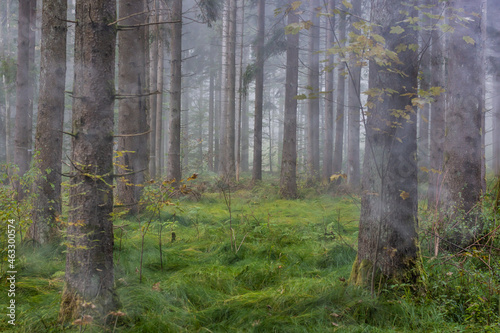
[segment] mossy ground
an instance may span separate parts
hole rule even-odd
[[[146,234],[143,264],[143,282],[139,282],[141,235],[147,216],[115,221],[115,282],[125,316],[117,318],[117,326],[105,329],[92,324],[82,327],[75,325],[63,326],[57,322],[63,289],[65,254],[63,245],[50,245],[33,249],[31,245],[19,245],[16,293],[16,327],[10,326],[5,318],[0,321],[0,331],[25,332],[99,332],[103,331],[128,332],[427,332],[460,332],[466,327],[447,317],[441,303],[413,297],[415,292],[403,287],[382,291],[378,297],[372,297],[365,289],[348,286],[347,282],[356,254],[357,226],[360,205],[354,197],[333,197],[327,194],[310,194],[299,200],[280,200],[277,195],[277,187],[259,186],[251,190],[241,189],[231,194],[231,203],[234,244],[232,249],[230,237],[228,208],[221,193],[205,193],[199,201],[180,201],[180,210],[162,212],[160,221],[154,220]],[[7,304],[6,283],[3,277],[0,304]],[[162,231],[162,249],[163,263],[160,262],[159,239],[160,227]],[[176,234],[176,242],[171,242],[171,232]]]

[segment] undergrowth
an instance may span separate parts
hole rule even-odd
[[[365,289],[348,286],[346,282],[355,259],[359,212],[358,202],[347,196],[338,197],[322,194],[289,201],[279,199],[276,185],[261,185],[253,188],[242,186],[232,194],[232,231],[230,236],[228,208],[220,192],[204,193],[199,201],[181,200],[175,211],[165,208],[151,224],[147,234],[142,233],[138,219],[120,217],[115,223],[115,281],[124,316],[118,317],[116,328],[111,327],[107,331],[128,332],[426,332],[498,331],[499,303],[496,275],[489,276],[489,270],[475,261],[445,254],[433,259],[424,249],[421,279],[416,285],[383,285],[374,299]],[[0,332],[100,332],[104,330],[91,324],[84,326],[72,325],[62,326],[57,321],[65,268],[65,255],[63,246],[55,245],[33,248],[31,244],[25,244],[18,255],[16,297],[17,310],[16,327],[12,328],[4,318],[0,323]],[[0,292],[0,304],[7,304],[6,281],[2,276],[4,292]],[[144,241],[142,257],[142,283],[139,278],[143,235]],[[159,254],[160,234],[162,238],[161,258]]]

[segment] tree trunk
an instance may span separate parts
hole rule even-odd
[[[285,95],[284,132],[280,182],[280,194],[285,198],[297,198],[297,192],[296,176],[297,160],[297,106],[298,74],[299,34],[288,34],[287,39],[286,64]],[[299,23],[299,17],[292,9],[288,14],[287,25]]]
[[[172,24],[170,47],[171,57],[170,108],[169,139],[167,175],[167,179],[171,180],[175,179],[177,184],[181,181],[182,177],[181,160],[181,150],[180,146],[181,138],[181,99],[182,77],[182,0],[174,0],[172,4],[171,13],[171,21],[180,21]]]
[[[209,98],[208,131],[208,154],[207,152],[208,160],[208,169],[213,172],[214,170],[214,113],[215,91],[215,65],[213,59],[215,58],[211,56],[209,59]],[[210,53],[211,55],[215,54],[214,42],[215,41],[211,40],[210,47]]]
[[[33,185],[33,193],[35,193],[35,200],[32,213],[32,223],[29,231],[30,237],[38,243],[43,244],[49,241],[54,234],[55,219],[61,212],[61,170],[64,111],[66,63],[66,42],[67,24],[65,20],[67,15],[67,0],[47,0],[43,2],[42,20],[41,70],[40,77],[40,92],[35,142],[35,150],[40,153],[36,158],[36,166],[40,172]]]
[[[413,108],[411,94],[417,94],[418,53],[408,49],[397,53],[398,61],[385,60],[393,65],[382,66],[374,60],[370,60],[369,83],[371,94],[366,124],[366,150],[364,161],[361,210],[358,240],[358,255],[354,264],[350,279],[353,284],[370,285],[373,294],[375,281],[380,281],[376,276],[381,273],[385,278],[403,281],[413,280],[415,273],[414,269],[417,259],[417,235],[416,231],[418,202],[416,153],[417,149],[416,126],[416,112]],[[374,25],[374,32],[385,38],[385,49],[394,53],[399,45],[417,44],[417,32],[403,22],[407,17],[403,12],[410,9],[398,0],[373,0],[372,5],[372,17],[371,21]],[[404,33],[398,34],[388,32],[397,25],[404,29]],[[383,90],[394,92],[389,94],[378,95]],[[411,10],[409,17],[415,17],[415,10]]]
[[[29,35],[30,27],[30,15],[31,1],[19,1],[18,41],[17,64],[16,95],[15,139],[14,163],[19,168],[18,173],[20,178],[28,171],[30,162],[31,151],[31,121],[29,107],[30,109],[30,101],[33,97],[30,93],[30,59],[29,55],[30,45]],[[15,184],[18,194],[19,200],[24,196],[18,180]]]
[[[114,290],[113,249],[113,227],[110,215],[113,208],[113,120],[116,26],[109,24],[116,20],[116,2],[112,0],[78,0],[76,5],[75,58],[75,75],[73,93],[73,133],[72,144],[73,150],[71,160],[73,167],[70,188],[70,206],[67,232],[66,285],[62,297],[60,320],[66,322],[88,315],[101,322],[112,319],[109,313],[118,307],[118,300]],[[84,302],[92,303],[94,307],[82,307]]]
[[[307,171],[308,183],[313,184],[319,179],[319,104],[319,52],[319,18],[318,13],[321,9],[319,0],[311,0],[310,7],[311,14],[310,18],[312,25],[310,29],[309,44],[309,56],[308,81],[309,97],[307,101],[307,115],[308,119],[307,128]]]
[[[152,179],[156,178],[157,169],[156,168],[158,156],[156,154],[156,101],[157,97],[156,93],[160,93],[157,84],[158,45],[160,37],[159,30],[159,25],[153,25],[150,30],[150,38],[151,40],[149,48],[149,89],[152,94],[149,98],[149,126],[151,131],[149,135],[149,149],[150,153],[149,162],[149,172]],[[152,0],[152,2],[150,10],[154,10],[154,15],[151,14],[150,23],[158,22],[159,18],[157,0]]]
[[[480,200],[482,193],[481,169],[482,161],[482,104],[481,27],[482,16],[476,17],[472,13],[482,14],[480,1],[454,0],[451,4],[452,8],[464,8],[465,14],[472,20],[465,26],[456,23],[454,32],[450,39],[447,53],[450,57],[448,76],[448,101],[446,113],[445,162],[445,176],[443,190],[444,196],[442,206],[451,219],[452,232],[445,236],[448,241],[460,246],[469,244],[482,230],[482,223],[480,219]],[[459,217],[462,222],[458,223],[453,218]]]
[[[344,62],[341,62],[337,69],[337,101],[336,99],[337,109],[335,121],[335,145],[333,159],[333,173],[342,173],[344,141],[344,128],[345,116],[344,112],[345,106],[345,75],[346,67]],[[346,37],[346,17],[344,13],[340,13],[339,32],[339,36],[340,46],[343,47],[345,43],[343,42]]]
[[[118,149],[119,154],[117,171],[118,175],[130,174],[117,179],[117,200],[128,208],[133,215],[139,211],[138,205],[142,191],[142,185],[145,180],[144,173],[148,167],[147,135],[148,129],[146,115],[145,90],[145,58],[143,52],[129,52],[135,48],[145,51],[145,38],[144,25],[120,31],[118,41],[119,52],[118,75],[119,81],[118,92],[120,96],[118,122]],[[144,1],[128,0],[120,0],[119,13],[120,18],[128,18],[120,21],[120,25],[140,25],[145,23],[145,15],[136,15],[145,11]]]
[[[353,54],[351,54],[351,60],[349,61],[348,94],[348,104],[349,108],[348,121],[348,134],[347,179],[350,186],[354,189],[359,189],[360,185],[360,121],[361,101],[360,97],[361,89],[361,66],[360,59]],[[352,12],[350,29],[352,33],[359,33],[355,26],[362,14],[361,7],[361,0],[354,0],[352,3],[353,7]]]
[[[334,128],[334,55],[327,52],[325,82],[325,135],[324,142],[323,165],[323,170],[322,179],[323,183],[328,183],[333,173],[333,148],[334,140],[333,142]],[[326,50],[332,47],[336,44],[335,37],[335,18],[334,14],[335,6],[335,0],[328,0],[328,8],[327,12],[331,15],[326,18],[326,28],[327,32],[326,43]]]
[[[500,6],[493,1],[488,1],[487,14],[487,39],[490,43],[487,46],[490,51],[490,55],[488,61],[491,69],[493,97],[492,99],[493,135],[493,170],[496,177],[500,177],[500,94],[497,93],[500,91],[500,43],[498,42],[500,39],[500,20],[498,20],[500,13]]]
[[[164,172],[164,159],[162,139],[163,133],[163,105],[164,71],[164,51],[165,47],[164,43],[165,39],[165,34],[164,30],[158,27],[158,40],[157,85],[158,93],[156,96],[156,128],[155,132],[156,138],[155,148],[156,164],[155,168],[156,170],[156,175],[161,178]],[[164,8],[160,0],[160,10]],[[163,17],[161,14],[158,18],[163,21]]]
[[[264,68],[263,70],[264,63],[263,52],[265,28],[265,0],[259,0],[258,5],[258,24],[257,28],[256,51],[255,88],[255,101],[254,124],[254,137],[253,158],[252,181],[254,182],[262,180],[262,134],[263,112],[263,99],[264,77]]]
[[[445,95],[434,96],[434,101],[431,106],[430,131],[430,159],[429,164],[430,168],[429,177],[429,184],[427,196],[429,209],[433,209],[440,206],[440,190],[442,189],[443,171],[444,146],[445,136]],[[445,74],[444,63],[443,45],[445,44],[445,39],[441,35],[440,30],[434,29],[431,35],[432,40],[431,59],[431,87],[444,87],[445,83],[444,74]],[[442,15],[442,6],[436,6],[433,10],[433,15]],[[435,19],[434,24],[439,23]]]

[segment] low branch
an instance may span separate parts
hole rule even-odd
[[[59,131],[62,132],[64,134],[70,135],[70,136],[74,137],[78,136],[76,134],[64,131]]]
[[[174,21],[168,21],[154,22],[141,24],[131,25],[119,25],[117,26],[117,30],[125,30],[129,29],[134,28],[145,26],[156,25],[167,24],[178,23],[182,23],[182,21],[181,20],[178,20]]]
[[[112,177],[115,178],[123,177],[139,173],[146,171],[147,170],[146,168],[141,170],[122,174],[113,174]]]
[[[159,90],[144,94],[135,94],[131,95],[119,94],[115,94],[115,99],[125,99],[130,98],[147,97],[152,95],[156,95],[161,93]]]
[[[113,135],[113,137],[129,137],[140,136],[151,133],[153,131],[151,130],[141,133],[133,134],[125,134],[117,135]]]
[[[136,13],[132,14],[125,17],[120,18],[115,21],[108,24],[108,26],[114,25],[115,24],[119,22],[127,19],[132,17],[148,13],[151,11],[142,11],[144,12]]]

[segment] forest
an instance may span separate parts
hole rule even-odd
[[[1,0],[0,11],[0,332],[500,332],[500,66],[500,1],[491,0]]]

